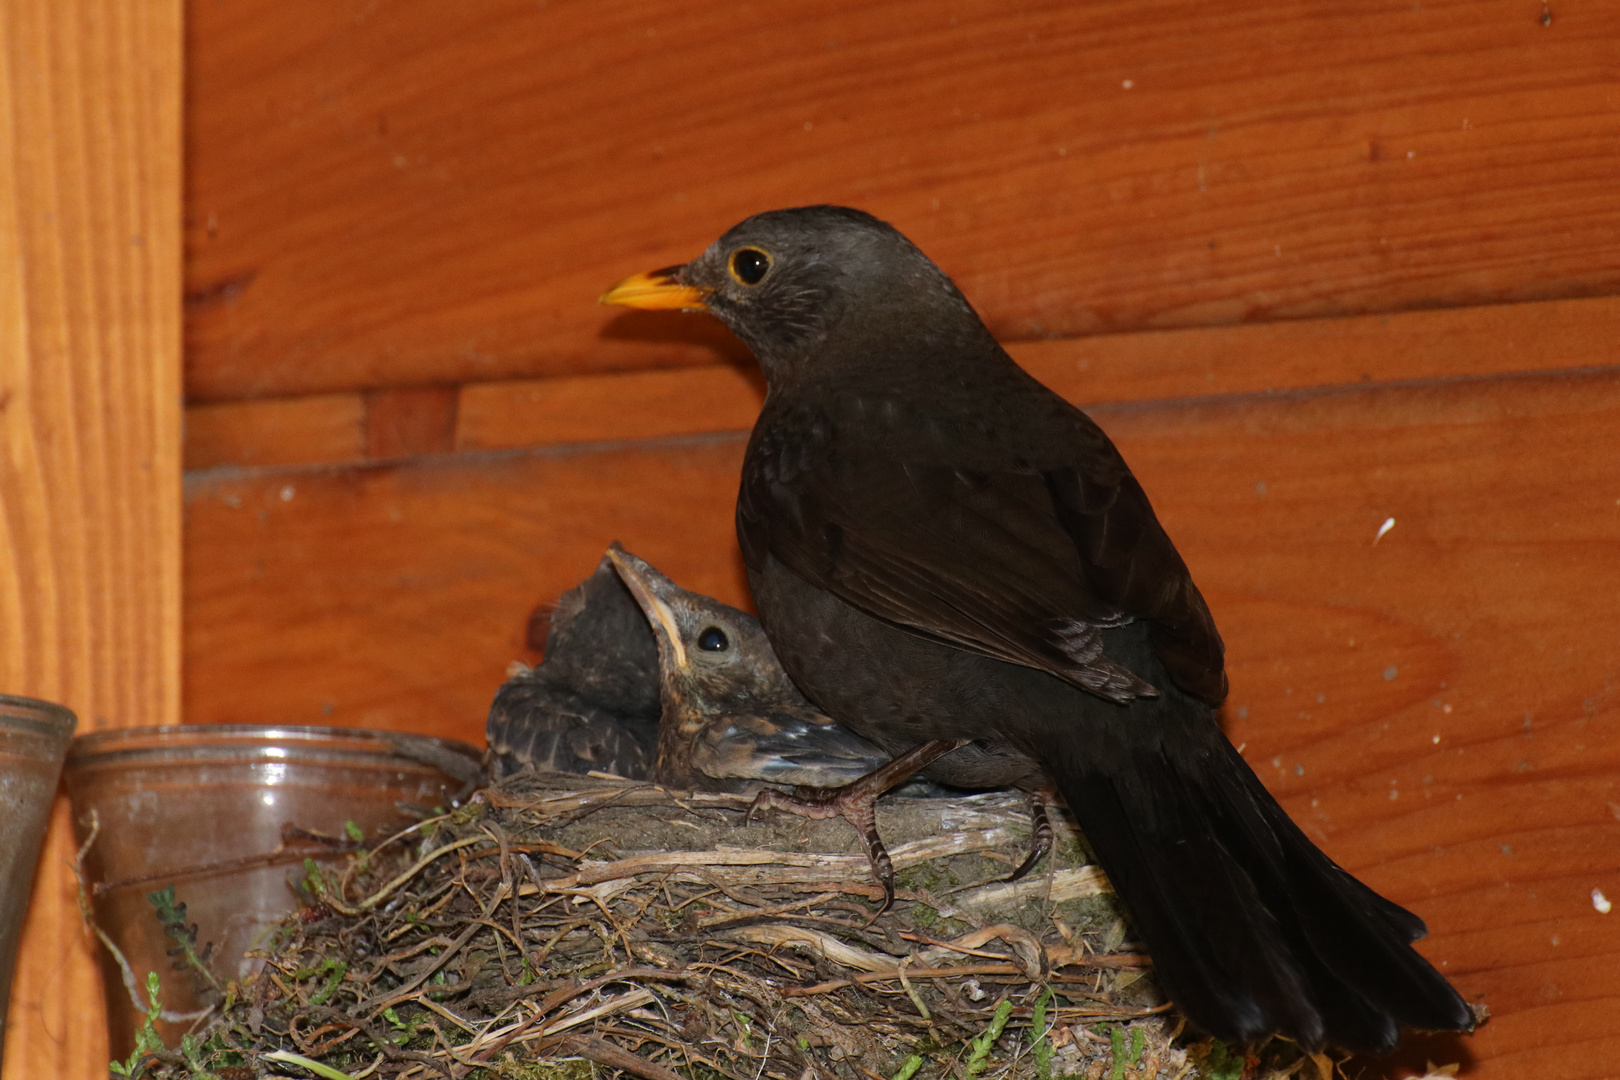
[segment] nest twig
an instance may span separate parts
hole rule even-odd
[[[1028,815],[1015,795],[884,800],[879,825],[890,842],[899,888],[895,907],[873,918],[878,891],[847,825],[787,818],[749,826],[744,796],[673,792],[648,784],[528,777],[480,793],[460,811],[432,818],[330,870],[308,864],[300,887],[312,901],[286,924],[259,974],[231,988],[217,1018],[179,1051],[149,1054],[140,1070],[161,1080],[320,1075],[332,1078],[580,1080],[601,1069],[655,1080],[831,1080],[1091,1077],[1117,1080],[1221,1075],[1245,1061],[1213,1043],[1178,1044],[1181,1025],[1152,984],[1147,958],[1130,949],[1105,880],[1061,825],[1054,858],[1024,882],[1000,883],[1027,843]],[[1275,1052],[1269,1075],[1315,1077],[1322,1063]]]

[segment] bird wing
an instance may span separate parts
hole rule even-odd
[[[760,780],[783,784],[835,787],[850,783],[885,764],[889,757],[874,745],[809,707],[781,706],[755,713],[731,716],[705,727],[693,747],[692,765],[699,771],[716,779]]]
[[[509,774],[530,766],[541,772],[584,774],[595,770],[634,779],[647,777],[657,739],[657,718],[615,715],[576,694],[530,677],[519,676],[502,685],[492,703],[486,727],[488,743],[500,764],[500,773]]]
[[[899,408],[873,409],[869,402],[843,423],[823,410],[763,418],[750,443],[736,513],[745,560],[757,570],[772,556],[797,575],[863,611],[926,636],[1003,660],[1045,670],[1109,700],[1123,702],[1158,692],[1153,686],[1104,656],[1102,630],[1140,619],[1150,620],[1154,647],[1177,684],[1216,704],[1226,695],[1222,645],[1206,606],[1141,488],[1105,435],[1077,410],[1070,410],[1070,448],[1037,461],[987,450],[983,439],[954,440],[924,419],[903,424],[906,439],[889,437],[873,417]]]

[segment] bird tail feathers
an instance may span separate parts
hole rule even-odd
[[[1175,691],[1154,702],[1156,715],[1139,715],[1143,701],[1117,720],[1065,725],[1064,736],[1047,743],[1049,768],[1153,957],[1160,984],[1192,1021],[1223,1039],[1245,1041],[1278,1031],[1313,1051],[1328,1042],[1351,1050],[1382,1051],[1395,1045],[1399,1024],[1427,1030],[1471,1030],[1474,1014],[1448,982],[1410,944],[1426,932],[1420,918],[1375,893],[1324,855],[1291,820],[1216,726],[1206,705]],[[1156,725],[1158,739],[1122,736],[1120,726]]]

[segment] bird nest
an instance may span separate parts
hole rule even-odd
[[[782,816],[748,824],[746,796],[668,791],[652,784],[528,776],[480,792],[460,810],[428,819],[335,868],[306,864],[299,887],[307,901],[266,952],[263,972],[231,987],[212,1020],[175,1051],[146,1045],[121,1071],[164,1079],[295,1077],[581,1080],[601,1072],[658,1080],[916,1080],[990,1078],[1318,1077],[1329,1064],[1278,1043],[1258,1055],[1191,1038],[1152,982],[1148,958],[1133,950],[1105,879],[1061,820],[1053,857],[1023,882],[1001,882],[1028,844],[1029,818],[1023,800],[1012,794],[882,801],[878,820],[896,865],[897,901],[874,916],[882,894],[848,825]]]

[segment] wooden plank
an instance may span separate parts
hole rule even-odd
[[[387,459],[417,455],[448,452],[454,447],[460,392],[457,387],[409,387],[372,390],[364,394],[365,436],[365,454],[370,459]]]
[[[1620,338],[1620,299],[1600,298],[1225,327],[1108,335],[1010,345],[1015,358],[1049,385],[1076,402],[1131,401],[1467,375],[1483,375],[1601,365],[1613,360],[1612,343]],[[455,413],[454,448],[463,452],[747,430],[764,395],[756,367],[746,362],[698,367],[468,384],[453,407],[424,390],[437,417]],[[354,461],[396,454],[369,452],[355,434],[369,412],[361,393],[194,405],[188,409],[187,468]],[[422,452],[449,448],[441,444],[423,444]]]
[[[190,4],[188,243],[188,393],[205,400],[617,370],[648,364],[648,319],[594,309],[593,298],[623,274],[687,259],[748,212],[821,200],[860,205],[894,221],[942,263],[1006,340],[1611,293],[1620,285],[1620,229],[1614,212],[1620,141],[1611,65],[1620,40],[1620,0],[1561,6],[1549,21],[1527,0],[1313,3],[1308,0],[1102,0],[1090,4],[812,0],[795,5],[501,0],[473,5],[404,0],[361,12],[324,0]],[[726,340],[696,320],[682,341],[657,330],[657,364],[711,363]]]
[[[651,438],[725,431],[745,431],[752,427],[763,399],[763,384],[756,367],[734,364],[688,368],[476,384],[463,387],[456,449],[468,451]]]
[[[77,711],[81,730],[178,721],[180,692],[180,195],[181,11],[177,0],[17,0],[0,5],[0,692],[57,699]],[[89,1078],[107,1076],[106,1038],[99,985],[66,864],[74,848],[65,805],[59,805],[36,879],[7,1021],[5,1076]]]
[[[1485,998],[1496,1015],[1473,1039],[1418,1042],[1411,1055],[1478,1062],[1477,1077],[1598,1078],[1620,1052],[1620,920],[1593,910],[1591,889],[1620,897],[1620,658],[1620,612],[1606,599],[1620,592],[1620,455],[1611,452],[1620,422],[1620,371],[1441,381],[1099,407],[1093,414],[1117,437],[1197,576],[1227,637],[1233,686],[1228,729],[1293,815],[1342,863],[1428,919],[1434,935],[1422,946],[1472,999]],[[744,603],[731,520],[742,437],[720,436],[604,449],[452,456],[380,468],[209,474],[189,481],[187,556],[187,711],[194,720],[320,720],[419,729],[476,740],[489,696],[522,646],[529,613],[589,572],[609,540],[618,538],[689,586]]]
[[[185,409],[184,462],[188,471],[223,465],[290,465],[363,460],[366,456],[366,408],[362,393],[333,393],[290,398],[193,404]]]
[[[1076,403],[1122,402],[1307,389],[1358,384],[1495,375],[1610,365],[1618,358],[1613,342],[1620,339],[1620,299],[1607,298],[1419,311],[1336,319],[1315,319],[1217,328],[1100,336],[1013,345],[1013,356],[1047,385]]]

